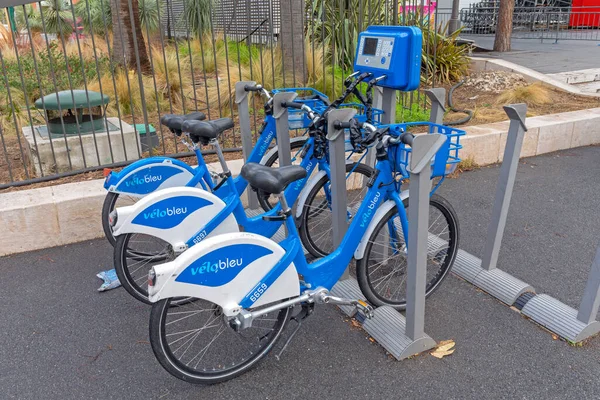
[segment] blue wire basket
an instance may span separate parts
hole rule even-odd
[[[294,92],[298,93],[298,97],[293,101],[300,103],[304,103],[312,109],[319,112],[322,110],[326,109],[330,102],[327,96],[315,89],[307,87],[299,87],[297,88],[277,88],[272,91],[273,95],[280,92]],[[304,111],[290,108],[288,111],[288,120],[290,129],[304,129],[309,127],[311,121]]]
[[[330,102],[328,97],[321,92],[313,88],[305,87],[297,88],[279,88],[272,91],[273,95],[280,92],[296,92],[298,95],[294,102],[304,103],[316,112],[321,114],[329,106]],[[288,109],[288,118],[290,129],[306,129],[310,124],[310,120],[304,111],[296,109]],[[361,122],[366,122],[365,105],[358,103],[344,103],[338,108],[355,108],[357,113],[355,118]],[[379,125],[381,120],[381,116],[384,110],[372,108],[372,121],[373,125]]]
[[[467,133],[463,130],[429,122],[412,122],[390,125],[390,135],[397,136],[413,127],[428,127],[428,133],[439,133],[447,136],[447,140],[435,155],[432,161],[432,178],[443,177],[454,172],[461,160],[459,157],[459,150],[463,147],[460,143],[460,137]],[[389,159],[396,171],[405,178],[409,177],[408,167],[410,160],[411,148],[402,143],[388,147],[388,155]]]

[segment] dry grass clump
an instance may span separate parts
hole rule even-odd
[[[551,91],[540,83],[535,83],[530,85],[522,87],[518,87],[505,91],[498,96],[497,100],[497,104],[506,104],[525,103],[530,106],[535,105],[537,106],[552,103]]]

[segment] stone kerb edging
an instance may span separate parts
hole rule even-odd
[[[71,183],[48,187],[5,193],[0,193],[0,220],[4,226],[0,233],[0,256],[73,243],[103,237],[100,220],[101,208],[106,192],[103,187],[103,179],[88,181]],[[600,144],[600,108],[528,118],[527,122],[528,130],[525,135],[521,157],[528,157],[565,149],[596,144]],[[502,160],[509,121],[466,127],[467,135],[460,139],[464,147],[461,151],[461,159],[470,158],[480,165],[494,164]],[[233,175],[238,175],[243,164],[242,160],[233,160],[228,162]],[[213,163],[209,167],[219,171],[218,163]]]
[[[574,86],[550,76],[531,69],[505,60],[479,57],[471,57],[471,69],[474,71],[505,71],[518,73],[522,75],[527,82],[531,83],[540,82],[545,85],[576,95],[590,97],[600,97],[600,93],[596,93],[584,92],[575,86]]]

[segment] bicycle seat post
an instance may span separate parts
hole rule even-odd
[[[213,139],[208,143],[213,146],[217,155],[218,159],[220,163],[224,174],[226,175],[230,175],[230,172],[226,161],[217,139]]]

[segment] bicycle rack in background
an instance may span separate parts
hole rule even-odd
[[[429,194],[431,190],[431,160],[446,140],[445,136],[438,134],[416,135],[412,148],[410,181],[411,205],[409,209],[409,236],[407,286],[407,301],[406,318],[392,307],[384,306],[376,308],[371,319],[364,320],[363,329],[397,359],[400,360],[433,348],[437,343],[424,332],[426,269],[429,210]],[[331,164],[333,229],[334,247],[339,244],[347,227],[347,205],[345,191],[345,169],[343,157],[335,157],[344,150],[344,139],[343,130],[336,130],[333,125],[336,121],[343,122],[349,121],[354,114],[348,110],[334,110],[329,114],[328,136],[331,160],[340,161]],[[362,294],[355,279],[350,277],[348,271],[332,289],[334,295],[347,298],[363,299]],[[356,314],[356,307],[342,306],[341,310],[351,317]]]
[[[509,306],[515,306],[524,315],[570,342],[580,342],[600,332],[600,322],[595,320],[600,303],[600,247],[598,250],[592,266],[581,302],[579,311],[545,294],[536,294],[534,288],[528,284],[497,268],[497,263],[516,175],[520,153],[526,128],[525,124],[526,104],[504,106],[505,111],[510,119],[510,123],[504,156],[500,171],[490,225],[488,231],[482,260],[461,250],[458,254],[452,271],[456,274]]]

